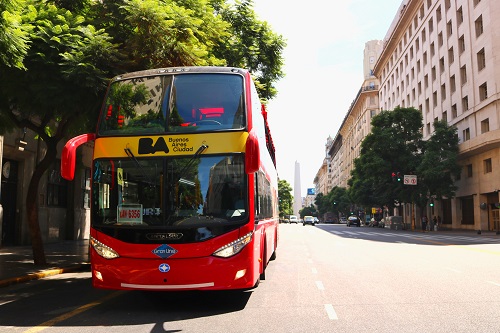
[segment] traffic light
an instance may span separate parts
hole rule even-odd
[[[399,172],[397,172],[397,181],[400,182],[401,180],[401,173]]]
[[[396,177],[396,173],[394,172],[392,172],[392,181],[395,181]]]
[[[429,205],[430,207],[434,207],[434,203],[432,200]]]

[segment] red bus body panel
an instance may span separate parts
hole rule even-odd
[[[207,290],[246,289],[254,287],[258,280],[262,269],[263,242],[265,229],[264,223],[256,229],[251,242],[244,247],[239,253],[229,258],[221,258],[213,256],[212,253],[224,245],[240,237],[240,231],[236,230],[211,240],[200,243],[182,244],[171,244],[170,246],[179,252],[166,259],[156,256],[152,251],[163,244],[130,244],[122,242],[92,230],[92,236],[119,253],[121,257],[114,259],[106,259],[97,254],[95,250],[91,249],[92,282],[94,287],[108,289],[145,290]],[[166,263],[170,269],[166,272],[162,272],[159,267]],[[236,274],[241,271],[246,272],[240,277],[236,279]],[[101,279],[97,278],[96,272],[100,273]]]

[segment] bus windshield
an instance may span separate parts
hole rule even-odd
[[[244,168],[244,158],[240,153],[222,156],[185,157],[137,159],[133,157],[126,159],[99,159],[94,161],[94,167],[92,191],[93,205],[93,226],[122,226],[142,228],[150,226],[182,228],[205,227],[244,223],[248,221],[246,204],[247,190]]]
[[[113,81],[109,88],[99,123],[98,134],[102,136],[171,133],[187,133],[235,129],[241,129],[245,126],[244,119],[244,101],[243,80],[242,76],[233,74],[203,73],[189,73],[177,74],[167,73],[163,75],[135,77]]]

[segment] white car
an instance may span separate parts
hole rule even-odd
[[[289,219],[289,223],[294,223],[298,224],[299,220],[297,216],[294,215],[290,215]]]
[[[305,226],[307,224],[313,225],[314,227],[315,221],[313,216],[305,216],[303,222],[303,226]]]

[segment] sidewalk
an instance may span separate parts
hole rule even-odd
[[[88,239],[62,242],[44,244],[45,253],[47,264],[46,266],[35,266],[33,263],[33,254],[31,246],[11,246],[0,248],[0,288],[13,284],[42,278],[47,276],[88,269]]]

